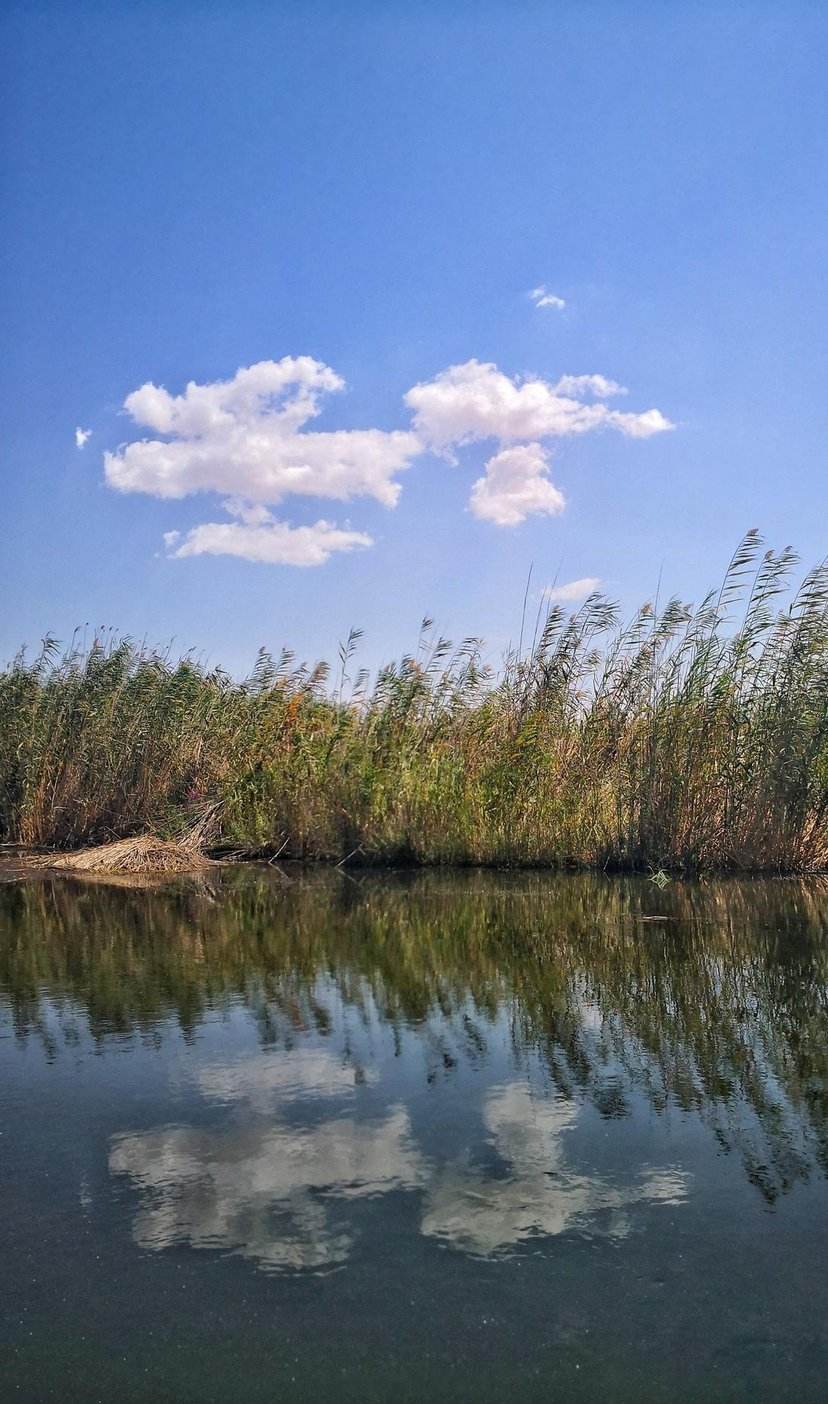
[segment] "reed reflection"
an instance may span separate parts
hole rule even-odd
[[[134,889],[52,879],[0,888],[0,989],[17,1039],[40,1039],[51,1058],[87,1039],[104,1055],[113,1036],[164,1041],[173,1025],[192,1038],[208,1011],[242,1008],[255,1023],[261,1048],[297,1052],[325,1045],[350,1078],[375,1076],[370,1047],[354,1072],[351,1030],[374,1021],[401,1049],[404,1038],[418,1040],[423,1082],[439,1083],[467,1067],[484,1067],[506,1037],[517,1069],[538,1058],[548,1079],[550,1098],[541,1137],[547,1169],[566,1130],[567,1108],[585,1101],[608,1120],[628,1117],[631,1098],[644,1096],[657,1114],[671,1108],[702,1119],[720,1147],[739,1156],[746,1174],[769,1203],[828,1166],[828,908],[825,885],[817,882],[723,882],[702,886],[675,884],[662,893],[645,881],[581,876],[476,873],[352,879],[328,872],[308,875],[232,869],[209,885]],[[475,1195],[473,1177],[455,1167],[432,1174],[425,1222],[439,1226],[457,1210],[437,1207]],[[423,1152],[410,1149],[408,1128],[392,1122],[389,1184],[422,1187]],[[537,1161],[514,1156],[521,1137],[495,1098],[483,1118],[490,1137],[512,1147],[513,1178],[529,1186]],[[554,1211],[545,1201],[509,1232],[565,1218],[565,1197]],[[277,1118],[280,1093],[248,1088],[248,1102],[264,1095]],[[466,1236],[494,1242],[502,1232],[491,1224]],[[315,1078],[288,1061],[282,1076]],[[260,1166],[270,1155],[259,1146],[245,1154]],[[584,1187],[567,1183],[568,1203],[577,1204]],[[284,1152],[284,1132],[274,1128],[273,1152]],[[175,1155],[196,1155],[178,1138]],[[321,1190],[314,1178],[296,1193]]]

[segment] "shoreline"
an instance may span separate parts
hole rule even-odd
[[[613,862],[604,864],[575,860],[551,862],[540,860],[510,861],[459,859],[442,862],[351,854],[338,861],[330,857],[299,856],[277,850],[210,847],[199,853],[188,853],[184,862],[179,859],[174,866],[145,862],[139,867],[114,866],[107,861],[102,849],[121,847],[122,841],[110,845],[88,846],[71,850],[32,848],[15,845],[0,845],[0,880],[5,872],[21,879],[38,876],[170,878],[203,875],[238,866],[314,871],[333,871],[384,874],[412,874],[432,872],[530,872],[553,875],[580,874],[646,878],[659,887],[658,876],[663,873],[663,883],[734,879],[791,880],[828,878],[828,868],[792,868],[745,866],[655,867],[649,864]],[[180,850],[184,845],[169,845]]]

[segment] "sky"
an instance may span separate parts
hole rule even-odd
[[[482,635],[495,655],[516,640],[528,580],[530,613],[550,591],[574,608],[592,587],[606,591],[627,615],[658,591],[697,601],[717,580],[741,534],[756,526],[773,546],[794,545],[810,565],[828,552],[826,469],[828,310],[828,7],[817,3],[601,3],[597,0],[361,0],[7,3],[1,13],[3,173],[0,519],[0,661],[43,637],[108,627],[245,673],[260,646],[331,659],[351,627],[363,629],[360,658],[370,667],[414,648],[424,614],[449,638]]]

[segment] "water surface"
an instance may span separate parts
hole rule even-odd
[[[0,1368],[5,1398],[28,1401],[393,1401],[824,1399],[828,1365],[828,1122],[828,888],[797,882],[673,884],[662,893],[646,880],[485,873],[369,876],[228,869],[208,881],[137,887],[64,878],[0,883],[0,1186],[2,1209]]]

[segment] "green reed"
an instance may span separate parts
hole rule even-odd
[[[483,665],[481,641],[469,639],[456,649],[425,625],[416,651],[369,678],[351,673],[359,634],[342,645],[337,671],[299,666],[288,651],[275,660],[263,650],[250,677],[241,683],[188,657],[178,660],[121,639],[102,639],[61,652],[50,639],[34,661],[22,654],[0,674],[0,836],[8,843],[68,847],[151,830],[175,834],[218,803],[225,843],[306,858],[383,862],[599,865],[603,867],[804,871],[828,867],[828,566],[816,566],[790,594],[795,553],[764,551],[758,533],[750,532],[734,554],[720,588],[693,608],[673,599],[659,609],[645,604],[632,621],[621,626],[615,604],[597,592],[569,616],[556,605],[539,618],[532,645],[510,653],[497,675]]]

